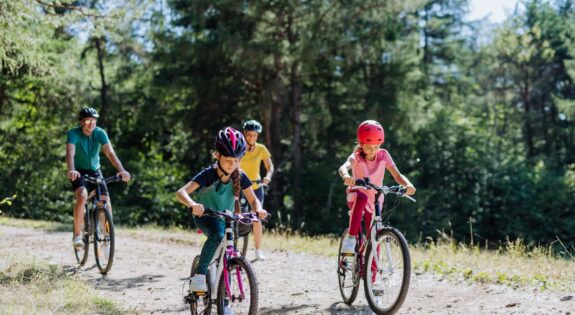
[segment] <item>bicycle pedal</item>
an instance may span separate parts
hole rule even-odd
[[[341,256],[348,257],[352,257],[356,255],[353,253],[340,253]]]
[[[374,296],[383,296],[384,292],[384,290],[382,289],[374,289],[373,292]]]
[[[204,296],[208,293],[206,292],[193,292],[194,295],[199,296]]]

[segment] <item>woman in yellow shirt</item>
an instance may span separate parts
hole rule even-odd
[[[274,171],[274,167],[271,158],[271,154],[263,144],[257,143],[258,136],[262,131],[262,127],[260,123],[254,120],[248,120],[243,125],[243,131],[247,144],[247,152],[241,160],[240,168],[244,171],[253,184],[252,187],[262,206],[264,202],[264,186],[267,186],[270,182]],[[260,249],[263,236],[263,232],[261,222],[254,222],[253,229],[256,259],[260,260],[264,260],[265,258]],[[262,160],[267,171],[265,176],[262,180],[260,176],[260,167]],[[261,180],[261,185],[257,182]]]

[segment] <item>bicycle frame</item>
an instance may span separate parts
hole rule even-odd
[[[230,288],[230,284],[228,278],[227,261],[232,258],[239,257],[239,251],[234,246],[234,235],[232,223],[226,220],[225,236],[216,249],[216,253],[209,264],[210,274],[210,289],[210,299],[215,300],[217,288],[217,282],[221,275],[224,274],[226,292],[227,296],[231,295]],[[237,274],[240,292],[242,295],[242,299],[244,294],[243,285],[239,274]]]
[[[359,245],[359,256],[360,270],[359,275],[362,276],[365,271],[366,264],[364,262],[365,254],[368,242],[374,249],[376,243],[378,230],[388,227],[382,221],[382,208],[380,198],[382,194],[387,195],[389,187],[384,186],[385,189],[381,190],[378,189],[375,197],[374,208],[374,213],[372,214],[369,226],[368,231],[364,231],[364,217],[362,214],[362,224],[360,224],[360,233],[358,233]],[[386,244],[385,253],[388,263],[390,271],[393,267],[392,259],[390,253],[391,249],[389,244]],[[377,270],[380,270],[382,266],[380,265],[379,258],[375,260]],[[364,186],[355,186],[351,189],[364,188]],[[365,236],[367,239],[364,243],[363,237]],[[415,200],[408,196],[404,196],[413,200]],[[368,181],[366,185],[369,185]]]

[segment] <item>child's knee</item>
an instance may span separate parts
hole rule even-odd
[[[367,195],[364,192],[358,191],[356,193],[356,202],[362,203],[366,203],[368,199]]]

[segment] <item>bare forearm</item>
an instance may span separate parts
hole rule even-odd
[[[122,164],[114,152],[110,152],[112,153],[109,153],[108,158],[109,160],[118,172],[120,172],[125,171],[125,170]]]
[[[269,179],[270,181],[272,177],[275,170],[273,164],[272,165],[271,164],[267,170],[267,173],[265,177]]]
[[[196,202],[184,191],[186,190],[178,190],[176,193],[176,197],[178,201],[187,207],[191,207]]]
[[[409,180],[407,177],[402,174],[400,174],[396,180],[397,183],[403,186],[413,186],[413,185]]]
[[[338,172],[341,177],[344,177],[349,176],[348,168],[347,168],[346,164],[342,165],[338,170]]]
[[[75,171],[74,158],[74,156],[69,154],[67,154],[66,157],[66,162],[68,171]]]

